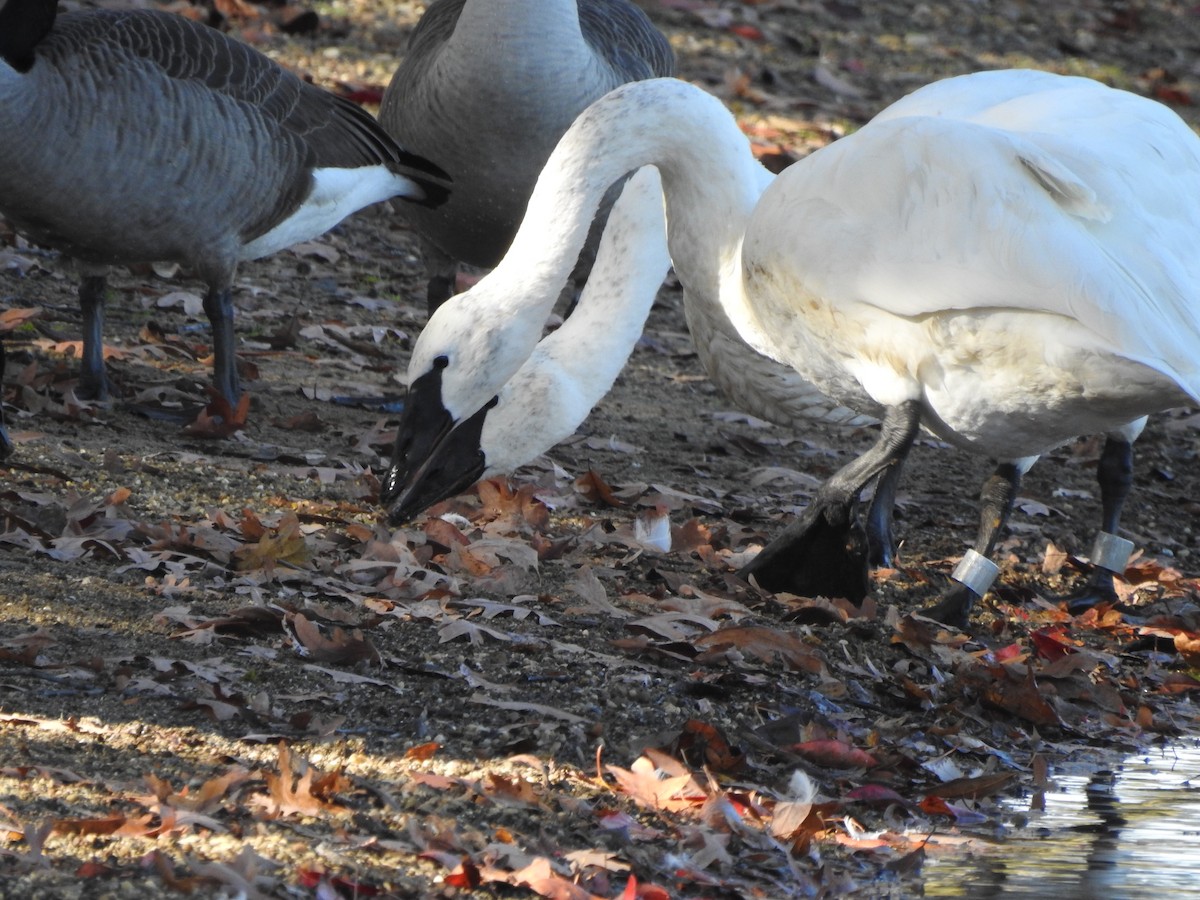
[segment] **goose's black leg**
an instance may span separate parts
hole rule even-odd
[[[1102,509],[1101,531],[1103,536],[1115,537],[1118,532],[1122,510],[1132,484],[1133,458],[1132,441],[1110,434],[1106,440],[1098,466],[1097,477],[1100,490]],[[1069,611],[1075,614],[1083,612],[1101,602],[1117,603],[1118,599],[1113,583],[1114,571],[1097,563],[1097,552],[1093,550],[1093,564],[1088,580],[1081,590],[1065,598]],[[1123,563],[1114,563],[1123,569]],[[1096,546],[1100,546],[1099,535]]]
[[[980,513],[979,528],[973,552],[985,560],[989,560],[998,538],[1010,515],[1021,479],[1022,469],[1012,462],[1006,462],[998,465],[983,487],[980,498]],[[960,581],[945,594],[937,604],[922,611],[922,615],[958,627],[965,627],[975,599],[987,591],[986,585],[981,591],[973,589]]]
[[[873,567],[890,568],[894,565],[895,539],[893,528],[894,511],[897,491],[903,468],[903,459],[900,459],[883,471],[879,477],[867,517],[867,532],[869,548],[869,561]]]
[[[214,387],[235,409],[240,396],[239,380],[236,362],[231,285],[226,281],[219,285],[210,285],[204,298],[203,307],[211,325],[214,360]]]
[[[85,274],[81,282],[78,294],[83,320],[83,349],[78,394],[82,399],[105,401],[109,398],[103,354],[103,334],[105,297],[107,285],[105,275]]]
[[[904,459],[916,436],[920,419],[920,407],[918,401],[908,401],[887,410],[877,442],[859,457],[838,471],[822,486],[804,512],[738,573],[744,579],[754,578],[761,587],[774,592],[785,591],[805,596],[845,597],[856,603],[861,601],[869,590],[867,540],[856,514],[857,496],[868,482]]]
[[[455,294],[458,268],[458,262],[431,243],[422,239],[422,255],[425,261],[427,282],[426,287],[427,311],[430,316],[447,300]]]
[[[2,390],[0,390],[0,459],[7,458],[12,452],[13,446],[5,427],[2,400]],[[6,360],[3,340],[0,338],[0,382],[2,382]]]

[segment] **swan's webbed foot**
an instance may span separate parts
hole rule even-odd
[[[956,584],[944,594],[940,600],[933,605],[920,610],[920,615],[953,627],[963,629],[967,627],[970,614],[975,602],[978,598],[974,592],[960,584]]]
[[[1113,585],[1113,574],[1094,567],[1086,583],[1076,590],[1064,595],[1048,598],[1052,601],[1064,604],[1068,612],[1074,616],[1080,615],[1097,606],[1104,604],[1116,606],[1120,601]]]
[[[885,471],[902,463],[915,438],[920,420],[920,403],[910,399],[887,409],[876,444],[831,476],[801,515],[740,571],[740,576],[748,580],[753,577],[760,586],[773,592],[784,591],[803,596],[843,597],[859,604],[869,591],[869,544],[866,532],[857,518],[858,497],[865,485]]]
[[[1120,601],[1113,583],[1115,575],[1124,571],[1134,548],[1133,542],[1106,531],[1102,531],[1097,534],[1090,556],[1091,570],[1086,583],[1074,592],[1052,599],[1066,605],[1067,610],[1073,615],[1078,615],[1102,603],[1117,605]]]
[[[966,628],[971,611],[976,601],[987,593],[999,573],[999,567],[987,557],[972,548],[964,556],[950,577],[956,582],[943,596],[939,602],[921,611],[922,616],[959,628]]]
[[[786,592],[807,597],[842,597],[859,604],[869,591],[868,542],[866,532],[850,508],[815,504],[811,507],[739,572],[739,576],[748,581],[753,577],[759,586],[772,592]]]

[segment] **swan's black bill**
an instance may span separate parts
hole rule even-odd
[[[434,362],[434,367],[411,383],[403,412],[399,423],[390,466],[382,481],[380,500],[389,507],[402,490],[409,478],[435,450],[437,446],[454,425],[454,420],[442,401],[442,374],[449,361],[444,357],[438,357]]]
[[[387,474],[386,485],[389,492],[389,524],[396,526],[410,520],[434,504],[458,494],[479,480],[486,469],[486,457],[481,448],[481,432],[487,416],[497,402],[494,398],[489,404],[442,435],[423,460],[415,460],[410,453],[406,460],[406,468],[402,478],[395,465]]]

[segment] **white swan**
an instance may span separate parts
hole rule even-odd
[[[761,192],[761,170],[728,112],[713,98],[681,82],[662,80],[626,85],[590,107],[571,128],[548,163],[511,251],[492,276],[434,316],[413,350],[410,401],[396,453],[409,467],[432,454],[450,430],[490,401],[532,351],[549,303],[565,280],[600,195],[617,174],[644,163],[660,168],[666,196],[672,261],[687,292],[723,307],[744,338],[852,408],[884,414],[878,444],[829,480],[801,517],[742,571],[769,588],[808,593],[844,593],[861,562],[845,553],[853,503],[864,485],[904,456],[920,424],[957,446],[1008,461],[984,489],[993,537],[1006,516],[1019,475],[1037,455],[1079,434],[1113,430],[1149,413],[1197,399],[1200,382],[1196,290],[1200,265],[1191,249],[1200,216],[1191,200],[1200,189],[1200,140],[1165,106],[1093,82],[1029,70],[968,75],[932,85],[895,104],[858,132],[798,162]],[[956,589],[936,611],[947,620],[963,620],[974,594]]]
[[[584,108],[616,86],[632,80],[674,74],[674,61],[669,42],[631,0],[434,0],[414,29],[407,52],[384,96],[379,121],[401,144],[435,162],[455,180],[455,193],[438,209],[406,209],[407,217],[421,237],[429,278],[427,292],[430,311],[451,295],[457,261],[490,268],[503,257],[517,229],[536,179],[561,136]]]

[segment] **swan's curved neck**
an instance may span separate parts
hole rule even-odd
[[[730,114],[717,99],[679,80],[659,79],[625,84],[591,106],[575,121],[550,158],[530,200],[526,216],[510,250],[492,276],[518,287],[511,295],[519,303],[542,297],[542,320],[570,273],[603,193],[614,181],[641,165],[654,165],[660,172],[666,197],[669,249],[677,275],[695,302],[722,303],[740,332],[755,327],[744,298],[740,268],[741,241],[750,215],[771,176],[752,157],[747,141]]]
[[[0,8],[0,59],[17,72],[24,72],[33,64],[35,48],[51,29],[55,21],[57,13],[57,0],[8,0]]]

